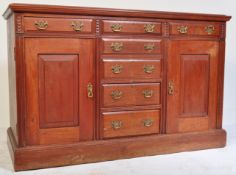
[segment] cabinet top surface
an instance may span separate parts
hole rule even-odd
[[[170,12],[154,11],[133,10],[123,9],[102,8],[86,7],[66,6],[50,5],[41,5],[25,4],[21,4],[13,3],[15,4],[10,4],[8,8],[3,15],[6,20],[13,12],[24,13],[24,12],[29,13],[43,13],[64,14],[79,15],[98,16],[102,16],[123,17],[137,17],[148,18],[169,19],[186,20],[217,21],[227,21],[231,19],[231,16],[221,15],[215,14],[211,14],[189,13]]]

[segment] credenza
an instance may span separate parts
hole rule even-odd
[[[4,15],[7,20],[9,69],[10,107],[10,127],[8,131],[8,145],[16,171],[120,159],[221,147],[226,145],[226,132],[222,128],[223,91],[225,50],[226,22],[230,20],[231,16],[204,14],[164,12],[98,8],[20,4],[10,4]]]

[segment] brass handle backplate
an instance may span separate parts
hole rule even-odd
[[[145,65],[144,68],[144,72],[149,74],[153,72],[155,68],[154,65]]]
[[[144,27],[144,31],[147,33],[153,33],[155,28],[155,25],[153,24],[145,24]]]
[[[179,33],[184,34],[186,34],[188,31],[188,26],[179,26],[177,29]]]
[[[168,93],[169,95],[173,95],[174,91],[174,84],[172,80],[171,79],[168,83]]]
[[[35,23],[35,27],[39,30],[45,30],[48,26],[48,22],[46,21],[36,21]]]
[[[112,128],[115,129],[120,129],[121,128],[123,124],[122,121],[112,121],[111,124]]]
[[[205,30],[209,36],[210,35],[213,34],[215,30],[215,27],[212,25],[208,25],[205,29]]]
[[[87,88],[87,96],[90,98],[94,97],[93,96],[93,85],[90,83],[88,83]]]
[[[111,47],[113,51],[118,52],[122,50],[123,48],[123,43],[119,42],[115,42],[111,44]]]
[[[78,32],[82,31],[82,30],[84,26],[83,22],[80,22],[72,21],[71,25],[74,30]]]
[[[120,32],[122,29],[122,25],[120,24],[112,24],[111,27],[112,31],[115,32]]]
[[[117,65],[112,66],[112,71],[114,74],[118,74],[122,72],[123,68],[123,66],[121,65],[115,64]]]
[[[142,92],[145,98],[151,98],[153,95],[153,90],[145,90]]]
[[[145,119],[143,122],[143,124],[145,127],[149,127],[153,125],[153,120],[149,119]]]
[[[146,44],[145,46],[144,44],[144,49],[147,51],[153,51],[155,47],[155,45],[153,44]]]
[[[113,100],[117,100],[121,98],[123,94],[123,92],[119,90],[114,90],[116,91],[112,91],[111,96]]]

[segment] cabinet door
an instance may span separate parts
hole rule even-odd
[[[217,71],[219,43],[216,41],[182,41],[169,41],[168,48],[168,67],[167,86],[168,90],[167,105],[167,133],[184,132],[201,131],[211,129],[216,127],[217,91]]]
[[[88,84],[94,85],[94,39],[50,38],[25,38],[25,44],[26,86],[26,90],[27,114],[25,120],[26,145],[55,144],[70,143],[89,140],[93,139],[94,123],[94,97],[88,94]]]

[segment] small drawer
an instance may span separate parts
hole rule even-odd
[[[94,19],[88,19],[68,18],[64,18],[44,17],[25,17],[24,20],[24,28],[26,32],[36,32],[34,31],[43,32],[69,32],[86,33],[90,33],[95,32],[95,24],[93,20]]]
[[[104,84],[103,87],[103,106],[106,107],[130,106],[135,105],[159,105],[160,103],[160,92],[161,88],[160,87],[160,83],[140,83],[138,84]]]
[[[147,54],[160,54],[161,52],[161,40],[143,39],[116,39],[104,38],[102,39],[103,43],[103,53],[117,53],[115,54],[124,53],[129,53],[138,54],[142,53]]]
[[[147,60],[149,59],[144,60],[136,59],[138,60],[132,59],[103,59],[103,77],[106,79],[113,79],[111,80],[118,79],[130,79],[128,80],[143,79],[150,80],[159,79],[161,76],[161,60]]]
[[[103,124],[103,138],[110,138],[126,136],[144,135],[147,134],[155,134],[159,133],[160,123],[160,110],[142,110],[140,111],[134,111],[114,112],[107,112],[102,114]]]
[[[161,34],[161,23],[155,22],[150,22],[132,21],[121,21],[103,20],[102,23],[103,29],[103,33],[122,34]]]
[[[170,34],[173,35],[182,35],[182,36],[186,35],[190,35],[209,36],[219,36],[220,32],[220,28],[219,23],[215,23],[209,22],[205,23],[201,22],[173,22],[171,23],[170,24]]]

